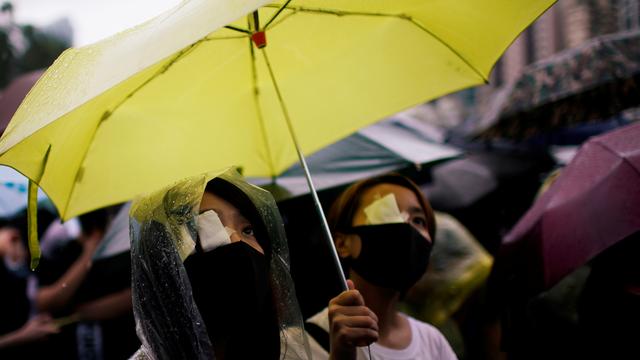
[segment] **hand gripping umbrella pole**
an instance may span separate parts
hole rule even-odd
[[[321,204],[314,185],[304,156],[301,149],[286,106],[274,74],[265,49],[266,45],[266,37],[264,31],[260,29],[258,14],[256,10],[249,17],[249,24],[253,32],[251,37],[253,42],[262,54],[268,69],[270,78],[273,85],[290,135],[294,145],[301,165],[303,169],[308,186],[313,199],[315,209],[321,221],[321,226],[326,240],[331,251],[333,262],[341,281],[341,287],[343,291],[348,289],[345,275],[342,269],[336,248]],[[257,103],[258,92],[255,90],[254,94]],[[275,18],[279,12],[278,11],[269,23]],[[287,2],[282,8],[286,6]]]

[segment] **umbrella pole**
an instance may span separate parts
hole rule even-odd
[[[300,149],[293,132],[291,133],[300,162],[304,171],[306,180],[312,196],[316,210],[321,220],[322,229],[329,244],[336,269],[337,269],[339,274],[343,291],[348,289],[345,275],[342,269],[337,251],[325,216],[308,168],[306,162],[305,158]]]
[[[286,107],[266,53],[265,48],[260,48],[263,55],[282,110],[290,134],[293,142],[300,162],[304,171],[305,177],[312,196],[315,208],[321,220],[321,226],[331,251],[335,267],[339,275],[341,282],[342,290],[348,290],[348,287],[345,275],[342,269],[337,251],[330,230],[314,185],[304,156],[302,152],[291,122],[288,111]]]

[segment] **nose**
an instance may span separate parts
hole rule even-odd
[[[427,241],[431,244],[433,244],[433,242],[430,235],[426,229],[414,224],[410,222],[408,223],[417,230],[421,235],[425,237]]]
[[[242,238],[238,232],[234,230],[230,235],[230,240],[232,243],[235,242],[242,241]]]

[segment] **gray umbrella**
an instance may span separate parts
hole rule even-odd
[[[396,119],[391,119],[363,129],[346,138],[319,151],[307,158],[307,163],[314,176],[314,182],[319,190],[326,189],[350,183],[362,179],[399,169],[412,164],[418,166],[459,156],[461,151],[453,147],[436,142],[428,135],[426,131],[413,122]],[[309,192],[301,165],[294,165],[275,179],[252,179],[253,183],[266,187],[273,193],[277,200],[303,195]]]

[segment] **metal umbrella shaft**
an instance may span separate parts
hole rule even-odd
[[[289,114],[276,80],[264,46],[260,49],[268,69],[271,80],[275,89],[280,106],[290,134],[296,150],[299,160],[304,171],[305,177],[311,193],[316,211],[321,220],[321,224],[328,246],[331,250],[333,261],[341,281],[342,290],[348,290],[345,274],[342,269],[337,251],[333,239],[332,235],[314,185],[304,156],[302,152],[290,119]]]

